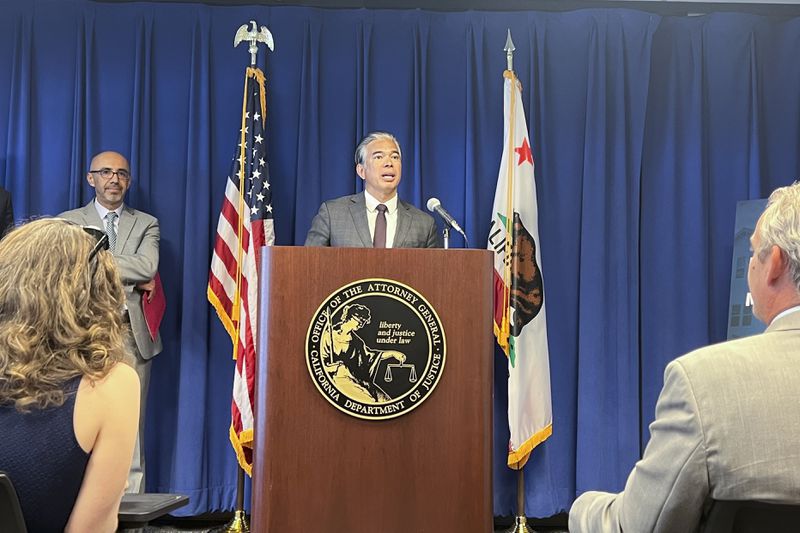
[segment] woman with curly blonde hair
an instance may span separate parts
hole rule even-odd
[[[108,245],[102,230],[89,230],[60,219],[43,219],[23,225],[0,240],[0,454],[0,469],[8,473],[17,490],[29,531],[111,532],[116,530],[118,510],[132,456],[139,412],[139,380],[133,368],[121,362],[126,358],[126,328],[122,320],[124,293],[112,256],[102,249]]]

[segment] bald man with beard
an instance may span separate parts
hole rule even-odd
[[[83,207],[62,213],[58,216],[82,225],[94,226],[105,229],[111,244],[109,251],[113,254],[126,294],[125,319],[129,321],[132,333],[131,351],[133,355],[133,366],[139,376],[141,384],[141,405],[138,437],[129,478],[128,492],[141,493],[145,491],[144,435],[146,402],[152,358],[163,350],[159,333],[152,339],[144,317],[142,299],[149,297],[155,285],[153,281],[158,269],[160,232],[158,220],[153,216],[125,205],[124,199],[133,179],[127,159],[117,152],[107,151],[97,154],[92,160],[86,178],[91,187],[95,188],[95,198]]]

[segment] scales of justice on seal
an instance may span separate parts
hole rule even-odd
[[[399,364],[389,364],[385,373],[384,380],[388,382],[391,382],[393,378],[391,373],[392,368],[410,368],[410,375],[408,379],[410,383],[416,383],[417,379],[416,370],[413,365]]]

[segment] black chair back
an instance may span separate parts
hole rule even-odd
[[[0,532],[7,533],[27,533],[27,531],[17,494],[10,479],[5,472],[0,471]]]
[[[800,531],[800,505],[766,503],[751,501],[732,501],[714,500],[703,529],[703,533],[795,533]]]

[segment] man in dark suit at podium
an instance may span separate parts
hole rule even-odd
[[[365,192],[323,202],[313,220],[305,242],[305,246],[359,247],[392,248],[433,248],[441,246],[434,220],[431,216],[398,198],[397,189],[401,179],[402,167],[400,146],[395,137],[387,132],[374,132],[367,135],[359,144],[355,153],[356,172],[365,182]]]

